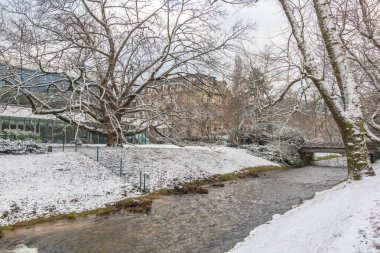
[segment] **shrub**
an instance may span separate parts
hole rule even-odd
[[[30,131],[26,131],[18,129],[6,129],[4,130],[8,136],[11,140],[29,140],[40,141],[40,135],[37,133]]]
[[[274,139],[270,141],[270,143],[264,146],[260,145],[243,145],[242,147],[247,149],[251,151],[255,154],[268,160],[279,163],[284,163],[288,165],[299,166],[302,162],[298,150],[305,144],[305,140],[299,131],[295,129],[291,128],[285,128],[281,131],[279,131],[274,134]]]
[[[264,145],[266,146],[260,145],[243,145],[242,147],[249,150],[255,154],[256,155],[273,162],[282,163],[283,161],[281,158],[281,153],[277,146],[273,145]]]
[[[32,140],[27,141],[15,140],[17,141],[5,140],[0,140],[0,153],[7,154],[24,154],[37,153],[37,154],[46,152],[44,146],[39,143]]]
[[[286,142],[285,143],[298,151],[305,143],[305,140],[301,133],[296,129],[288,127],[276,132],[275,131],[274,137],[276,138],[274,139],[281,142],[282,143]]]

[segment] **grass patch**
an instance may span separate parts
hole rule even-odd
[[[193,192],[197,193],[197,188],[204,186],[209,185],[217,187],[224,187],[223,181],[224,182],[232,181],[245,178],[254,178],[259,177],[258,173],[274,170],[283,169],[288,168],[284,166],[261,166],[255,167],[247,168],[237,172],[228,173],[224,174],[218,174],[204,179],[196,180],[183,184],[179,187],[172,189],[167,189],[159,191],[162,195],[179,194],[185,194]],[[181,190],[186,189],[188,190]]]
[[[309,165],[314,161],[309,162],[311,161],[301,160],[303,159],[298,159],[297,162],[296,160],[292,166],[296,168],[301,168]]]
[[[336,154],[332,154],[328,155],[320,157],[315,157],[313,158],[313,162],[315,162],[319,161],[332,159],[342,157],[342,155]]]
[[[124,210],[135,213],[148,213],[150,212],[153,201],[163,196],[171,195],[192,194],[208,194],[208,189],[201,187],[204,186],[209,185],[217,187],[222,187],[224,186],[223,182],[232,181],[245,178],[254,178],[259,176],[258,173],[263,172],[287,168],[283,166],[261,166],[259,167],[254,167],[241,170],[242,171],[217,175],[207,178],[184,183],[171,189],[164,189],[136,198],[129,198],[105,205],[105,207],[76,213],[61,214],[45,217],[36,218],[31,220],[16,223],[12,225],[0,227],[0,239],[3,235],[3,231],[12,230],[19,228],[31,226],[41,223],[62,220],[74,220],[78,218],[87,217],[93,215],[100,216],[112,214],[119,211]]]

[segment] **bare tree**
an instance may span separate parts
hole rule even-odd
[[[360,84],[358,91],[362,97],[364,112],[368,126],[365,126],[367,135],[372,141],[380,142],[380,138],[376,135],[380,130],[378,122],[379,114],[380,76],[380,3],[375,0],[357,0],[346,2],[337,2],[334,8],[339,15],[337,15],[337,21],[339,25],[341,39],[347,52],[350,60],[356,83]]]
[[[263,132],[269,123],[268,118],[278,116],[276,110],[273,106],[268,110],[269,105],[273,96],[273,86],[272,71],[275,67],[275,63],[269,50],[267,49],[262,52],[254,54],[244,50],[242,56],[236,56],[234,69],[230,78],[232,83],[230,95],[226,99],[224,107],[225,123],[229,133],[231,142],[235,144],[241,144],[244,139],[254,139]]]
[[[348,164],[348,169],[350,177],[354,179],[359,179],[364,175],[375,175],[368,159],[368,152],[365,138],[366,134],[365,127],[365,120],[362,111],[362,106],[360,97],[357,91],[359,86],[355,79],[349,59],[349,54],[341,37],[340,30],[333,11],[332,4],[335,1],[319,0],[313,0],[313,2],[301,2],[285,1],[279,0],[291,27],[292,34],[297,46],[300,58],[298,66],[298,71],[310,80],[318,90],[336,122],[340,130],[346,149]],[[312,25],[315,19],[317,26]],[[321,38],[318,46],[317,38]],[[310,39],[314,39],[314,45]],[[318,48],[322,51],[314,50]]]
[[[225,51],[231,47],[233,41],[244,35],[246,27],[235,25],[228,33],[221,28],[220,19],[223,13],[218,3],[213,4],[195,0],[170,1],[106,0],[72,0],[68,1],[52,0],[12,0],[1,3],[0,7],[7,25],[3,24],[0,35],[3,47],[2,68],[3,92],[12,92],[27,98],[35,114],[53,114],[59,119],[76,125],[89,131],[107,136],[107,144],[121,143],[125,136],[149,129],[157,129],[165,124],[162,112],[144,97],[144,89],[156,89],[163,83],[158,81],[189,73],[208,72],[216,67]],[[27,67],[39,69],[21,75],[19,70]],[[25,32],[21,35],[15,31],[24,23]],[[22,59],[23,65],[18,64]]]

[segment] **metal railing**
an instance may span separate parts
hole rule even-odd
[[[126,159],[124,159],[126,155],[123,148],[110,148],[97,146],[82,146],[74,145],[72,148],[76,151],[88,157],[97,162],[103,166],[107,168],[113,173],[123,179],[127,182],[131,184],[137,189],[142,192],[148,192],[150,189],[149,183],[150,181],[150,175],[134,169],[132,166],[128,166]],[[120,152],[112,152],[116,149]]]

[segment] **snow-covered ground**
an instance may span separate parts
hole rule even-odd
[[[0,155],[0,226],[49,214],[66,213],[80,211],[88,209],[100,207],[107,203],[121,199],[125,191],[128,191],[130,187],[124,184],[122,180],[114,174],[89,158],[85,156],[72,152],[58,153],[39,155]]]
[[[329,190],[317,194],[316,197],[306,202],[300,206],[289,211],[282,215],[277,215],[273,216],[273,220],[252,230],[249,236],[242,242],[237,244],[229,253],[355,253],[371,253],[380,252],[380,175],[366,178],[360,181],[344,182]],[[380,174],[380,161],[374,165],[377,174]]]
[[[101,207],[108,203],[116,201],[123,198],[136,196],[132,189],[132,185],[123,178],[119,178],[118,174],[105,167],[82,153],[90,152],[93,156],[96,149],[82,149],[77,153],[70,151],[39,155],[0,155],[0,226],[51,214],[75,212]],[[171,145],[160,146],[152,145],[144,146],[130,146],[126,148],[112,149],[100,148],[100,159],[104,150],[112,154],[111,158],[122,157],[128,172],[133,171],[137,173],[142,172],[150,175],[150,189],[157,189],[170,187],[181,182],[202,178],[212,175],[226,173],[240,170],[244,168],[265,165],[276,165],[268,161],[251,155],[245,150],[221,147],[211,149],[204,147],[193,147],[181,148]]]
[[[244,168],[250,167],[270,165],[277,165],[264,159],[249,154],[247,150],[216,146],[210,147],[193,146],[185,147],[180,147],[173,145],[147,145],[128,146],[123,148],[109,148],[103,147],[99,149],[99,162],[112,169],[119,174],[120,163],[119,161],[122,157],[123,171],[128,181],[138,186],[140,179],[140,171],[144,174],[149,175],[149,188],[151,191],[164,188],[170,188],[179,183],[203,178],[217,174],[222,174],[240,170]],[[96,154],[96,149],[87,148],[79,151],[90,156],[95,158]]]

